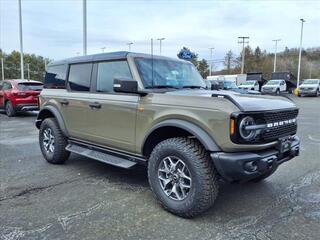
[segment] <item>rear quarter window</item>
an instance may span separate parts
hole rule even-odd
[[[56,88],[63,89],[65,88],[65,84],[67,71],[67,65],[54,65],[52,66],[48,66],[45,76],[44,84],[44,88]]]

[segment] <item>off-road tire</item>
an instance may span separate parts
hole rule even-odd
[[[7,116],[10,117],[14,117],[16,115],[16,111],[13,106],[11,102],[9,101],[7,101],[5,105],[5,111]]]
[[[44,157],[49,163],[56,164],[61,164],[65,162],[68,158],[70,154],[71,153],[65,150],[65,149],[68,143],[66,138],[59,127],[59,126],[55,118],[46,118],[41,124],[39,132],[39,142],[41,151]],[[46,150],[43,143],[44,136],[43,132],[48,128],[52,131],[54,138],[54,151],[51,153]]]
[[[218,180],[218,176],[213,164],[208,153],[197,140],[193,139],[178,137],[180,138],[170,138],[159,143],[153,150],[149,159],[148,168],[148,176],[149,182],[152,192],[163,208],[172,213],[181,217],[187,218],[191,218],[204,212],[212,206],[218,194],[219,187]],[[158,175],[158,169],[161,161],[168,156],[176,156],[183,160],[190,171],[190,176],[192,180],[191,188],[188,194],[184,200],[174,200],[168,197],[162,189]]]

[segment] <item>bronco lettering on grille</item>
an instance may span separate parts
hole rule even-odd
[[[294,123],[296,123],[296,118],[292,119],[276,122],[270,123],[267,123],[267,128],[278,127],[278,126],[282,126]]]

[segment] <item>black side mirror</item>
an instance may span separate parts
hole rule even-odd
[[[211,90],[219,90],[220,88],[219,83],[213,82],[211,84]]]
[[[114,81],[113,88],[115,92],[132,93],[138,93],[138,86],[137,81],[133,80],[134,79],[120,78],[115,78]]]

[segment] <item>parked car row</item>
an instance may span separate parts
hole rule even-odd
[[[208,76],[207,79],[208,85],[217,85],[219,89],[230,90],[241,93],[259,94],[261,91],[261,94],[279,95],[283,93],[294,93],[298,95],[299,97],[304,96],[320,96],[320,79],[308,79],[304,80],[300,86],[297,86],[297,81],[294,75],[289,72],[273,72],[271,75],[271,80],[267,80],[263,78],[263,74],[260,72],[253,72],[251,73],[235,75],[228,75]],[[243,81],[244,77],[247,79]]]
[[[0,81],[0,108],[5,109],[6,114],[10,117],[15,116],[17,112],[22,111],[31,111],[39,109],[38,102],[38,97],[43,87],[43,83],[38,81],[30,80],[24,80],[16,79],[14,80],[10,80]]]

